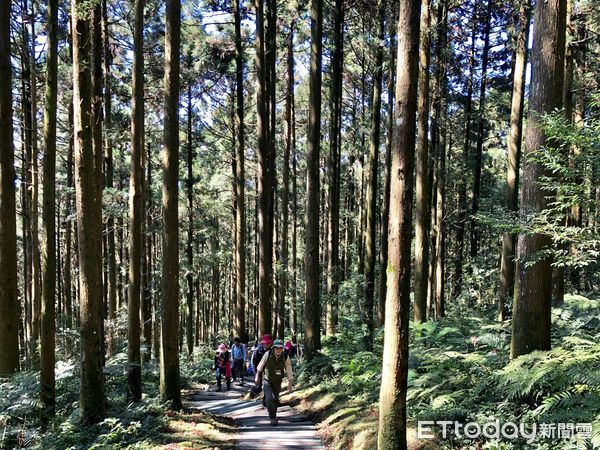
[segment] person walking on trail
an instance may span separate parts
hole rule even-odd
[[[264,397],[268,411],[271,425],[275,426],[278,422],[277,417],[277,408],[279,404],[279,398],[284,372],[288,379],[288,393],[292,392],[293,375],[292,371],[291,360],[284,351],[284,345],[282,340],[276,339],[273,344],[273,348],[265,353],[258,365],[255,380],[257,384],[263,379],[263,385]]]
[[[231,386],[231,375],[232,377],[230,356],[227,344],[223,343],[219,345],[214,361],[213,369],[215,370],[217,383],[217,391],[220,392],[222,388],[221,378],[224,374],[226,379],[227,390],[230,390]]]
[[[256,374],[257,370],[257,367],[265,353],[269,350],[273,342],[271,334],[264,334],[261,339],[260,343],[255,349],[252,355],[251,361],[251,365],[254,373]]]
[[[241,342],[241,338],[237,337],[234,339],[234,343],[231,349],[231,353],[233,364],[232,370],[233,374],[233,379],[238,378],[241,386],[245,385],[244,384],[244,374],[246,362],[246,345]]]
[[[257,372],[257,368],[264,355],[270,348],[273,342],[272,339],[271,334],[264,334],[261,339],[260,343],[254,348],[251,359],[250,364],[252,371],[256,378]],[[251,397],[253,398],[260,394],[262,390],[262,382],[260,378],[256,381],[255,385],[251,390]],[[267,406],[264,397],[262,401],[263,406]]]

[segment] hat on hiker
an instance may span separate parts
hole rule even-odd
[[[219,345],[218,350],[220,352],[226,352],[228,349],[227,345],[224,343],[223,343]]]
[[[270,334],[265,334],[262,336],[261,343],[262,344],[272,344],[272,342],[273,342]]]
[[[282,348],[284,347],[283,341],[280,339],[276,339],[273,344],[273,347],[277,347]]]

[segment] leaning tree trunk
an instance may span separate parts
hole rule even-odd
[[[305,294],[304,317],[305,354],[310,357],[316,353],[321,347],[320,324],[320,299],[319,228],[320,176],[319,172],[321,125],[321,81],[323,0],[311,0],[311,47],[310,66],[308,136],[306,159],[307,163],[306,190],[306,210],[305,214],[306,230],[305,257]]]
[[[410,0],[400,3],[398,27],[398,52],[396,94],[395,129],[392,151],[391,185],[390,189],[389,252],[385,321],[385,333],[379,407],[378,449],[406,449],[407,445],[406,425],[407,421],[406,398],[407,391],[410,291],[412,214],[413,178],[415,143],[419,37],[420,0]]]
[[[0,2],[0,211],[0,267],[2,267],[2,276],[0,280],[0,375],[7,375],[19,370],[19,346],[18,329],[19,325],[17,291],[16,211],[15,188],[14,184],[15,174],[14,164],[12,92],[10,20],[11,2]]]
[[[419,66],[418,95],[418,131],[416,163],[416,169],[415,238],[414,306],[414,319],[417,324],[427,321],[427,294],[429,258],[430,228],[431,214],[430,210],[429,159],[429,141],[428,137],[429,129],[429,97],[430,33],[430,14],[431,4],[430,0],[421,0]]]
[[[44,128],[45,155],[43,166],[43,222],[44,234],[42,254],[42,272],[43,280],[42,289],[40,367],[40,397],[48,415],[54,415],[55,393],[55,314],[56,282],[56,194],[56,136],[57,114],[57,54],[58,0],[48,0],[48,28],[47,47]]]
[[[511,104],[510,129],[507,141],[508,153],[507,176],[506,174],[507,186],[505,204],[507,211],[514,217],[518,212],[518,188],[522,138],[525,85],[525,70],[527,63],[527,41],[529,33],[530,13],[530,0],[521,0],[520,3],[513,72],[513,82]],[[504,233],[502,240],[502,247],[499,296],[498,303],[498,320],[503,321],[506,317],[506,301],[512,297],[514,293],[515,261],[514,262],[515,253],[516,235],[512,233]]]
[[[160,373],[160,392],[163,399],[171,402],[173,408],[177,409],[181,407],[179,356],[178,346],[179,340],[179,239],[178,196],[179,162],[179,115],[178,111],[180,84],[179,76],[180,70],[180,41],[181,7],[180,0],[166,0],[165,66],[164,84],[165,88],[165,110],[164,127],[165,147],[163,153],[163,187],[162,191],[163,217],[163,252],[161,296],[162,296]]]
[[[97,170],[100,168],[89,162],[94,160],[92,141],[92,119],[91,40],[89,13],[83,0],[71,0],[72,14],[73,67],[73,85],[75,174],[77,222],[78,237],[79,283],[81,342],[81,373],[80,404],[82,419],[88,423],[97,422],[103,417],[105,410],[102,343],[102,270],[101,257],[102,251],[101,226],[102,222],[101,199],[96,188]]]
[[[539,252],[548,249],[551,244],[551,236],[537,233],[530,235],[520,234],[518,239],[515,295],[513,310],[511,349],[511,359],[535,350],[550,350],[552,277],[551,260],[549,256],[540,256]],[[548,140],[540,122],[540,116],[561,107],[564,72],[566,0],[550,0],[536,3],[531,68],[531,81],[528,120],[525,142],[525,155],[529,155],[553,143]],[[543,177],[552,175],[538,163],[530,158],[525,161],[522,178],[520,215],[524,218],[543,212],[548,206],[548,193],[537,182]],[[530,260],[536,258],[535,263]]]

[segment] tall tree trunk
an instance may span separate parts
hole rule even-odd
[[[142,255],[142,223],[143,219],[142,204],[142,179],[143,175],[142,162],[144,151],[144,88],[143,69],[144,65],[143,44],[144,9],[144,0],[136,0],[134,4],[135,11],[134,28],[134,45],[132,87],[132,112],[131,125],[132,143],[130,172],[129,215],[130,226],[129,249],[128,324],[128,398],[134,401],[140,400],[142,395],[141,382],[140,325],[141,277]]]
[[[192,93],[191,78],[187,90],[187,190],[188,226],[186,249],[187,262],[188,266],[186,275],[187,285],[187,309],[186,332],[186,340],[188,356],[191,359],[193,352],[193,319],[194,297],[194,286],[193,275],[194,271],[193,267],[194,261],[193,243],[194,239],[193,190],[194,183],[193,170],[193,116]],[[188,61],[190,70],[192,65],[192,59],[190,54]]]
[[[336,0],[334,10],[334,34],[333,38],[334,46],[332,59],[331,92],[330,154],[329,152],[327,176],[329,188],[328,193],[329,213],[328,222],[327,281],[327,293],[328,297],[326,321],[327,327],[327,334],[331,335],[335,333],[338,320],[338,291],[341,275],[339,264],[339,222],[340,200],[340,169],[341,147],[341,110],[342,106],[343,42],[344,9],[342,0]]]
[[[102,0],[102,35],[104,50],[103,54],[105,86],[104,93],[104,112],[105,136],[104,146],[105,168],[106,175],[105,182],[105,186],[109,189],[114,188],[114,170],[112,141],[111,137],[112,127],[112,113],[111,74],[112,54],[109,43],[108,15],[107,0]],[[111,355],[114,350],[114,322],[116,318],[117,288],[116,253],[115,240],[115,220],[113,215],[109,214],[107,218],[106,230],[107,242],[108,285],[107,289],[108,317],[110,325],[108,336],[108,354]]]
[[[462,289],[463,273],[464,241],[466,222],[467,199],[466,180],[461,178],[458,183],[458,208],[456,244],[456,259],[454,273],[453,297],[459,296]],[[467,96],[464,114],[465,126],[463,153],[464,174],[468,170],[469,164],[469,155],[471,128],[472,102],[474,73],[475,69],[475,48],[477,24],[475,11],[472,18],[471,49],[469,59],[469,74],[467,90]]]
[[[255,0],[256,12],[256,70],[257,132],[258,166],[257,170],[258,186],[258,229],[259,251],[259,275],[258,279],[259,297],[259,330],[261,334],[270,333],[272,329],[272,286],[273,272],[272,268],[273,236],[271,225],[271,219],[272,177],[270,160],[269,113],[269,108],[266,79],[269,68],[265,55],[265,38],[264,27],[263,0]]]
[[[375,73],[373,83],[371,126],[369,140],[369,166],[367,196],[365,244],[365,311],[364,323],[366,324],[365,347],[369,350],[373,349],[374,319],[375,270],[376,252],[376,233],[377,229],[376,216],[377,192],[377,172],[379,157],[381,118],[381,98],[383,67],[383,45],[377,45],[375,60]],[[377,9],[377,42],[384,42],[384,27],[385,5],[383,0],[378,0]]]
[[[311,357],[321,348],[319,279],[320,275],[319,252],[319,210],[320,176],[319,171],[321,124],[321,83],[323,0],[311,0],[311,49],[310,64],[308,137],[306,157],[307,164],[306,187],[306,209],[305,216],[306,230],[305,253],[305,291],[304,318],[305,354]]]
[[[437,18],[437,43],[436,92],[440,92],[435,102],[437,122],[438,146],[437,156],[438,158],[437,177],[436,235],[435,276],[435,291],[433,295],[435,306],[435,317],[439,319],[445,316],[445,259],[446,237],[446,147],[447,126],[446,115],[448,87],[446,67],[447,61],[446,49],[447,45],[448,11],[448,0],[438,3]]]
[[[414,319],[416,323],[426,322],[427,318],[427,286],[429,259],[429,235],[431,214],[430,210],[429,157],[428,127],[429,119],[429,85],[430,45],[430,14],[431,4],[430,0],[421,0],[419,66],[418,95],[418,131],[416,163],[416,190],[415,219],[416,223],[415,232],[415,262],[414,285]]]
[[[529,155],[539,150],[543,146],[553,145],[546,136],[540,123],[540,115],[561,107],[564,71],[566,0],[550,0],[536,3],[531,68],[531,80],[528,121],[525,143],[525,155]],[[551,258],[547,256],[540,258],[538,253],[551,245],[551,236],[540,234],[526,235],[520,234],[518,239],[515,295],[513,311],[511,350],[511,358],[537,350],[550,350],[552,277]],[[522,180],[520,216],[525,217],[544,211],[548,204],[548,193],[537,183],[541,177],[550,175],[541,165],[530,158],[525,161]],[[539,258],[534,263],[530,261],[531,257]]]
[[[236,272],[236,295],[234,311],[234,320],[233,327],[235,335],[240,337],[246,343],[248,339],[246,328],[246,317],[245,313],[246,305],[245,291],[246,287],[246,242],[245,193],[245,140],[244,117],[244,60],[241,30],[241,19],[240,0],[234,0],[234,6],[236,61],[236,108],[235,112],[236,156],[235,190],[236,220],[235,224],[236,234],[235,250]]]
[[[154,265],[153,249],[154,229],[152,214],[153,207],[152,192],[152,155],[150,146],[148,144],[147,148],[146,167],[147,173],[145,194],[146,216],[146,224],[145,247],[146,257],[143,302],[144,319],[143,322],[143,335],[145,344],[145,348],[142,354],[142,358],[145,363],[151,360],[151,348],[153,344],[153,315],[154,311],[153,304],[154,279],[153,275]]]
[[[32,298],[34,310],[33,321],[34,319],[34,335],[36,342],[39,336],[41,319],[41,262],[40,257],[38,209],[39,187],[38,144],[37,97],[37,76],[36,57],[35,2],[32,2],[30,21],[31,27],[30,67],[31,121],[31,202],[30,207],[31,213],[30,217],[31,223],[32,273]],[[38,360],[37,348],[33,359]]]
[[[479,232],[475,215],[478,213],[481,184],[482,161],[485,117],[485,106],[487,79],[487,71],[489,58],[490,40],[490,25],[493,8],[493,0],[488,0],[487,11],[485,18],[484,43],[482,54],[482,75],[479,98],[479,111],[476,150],[475,160],[473,192],[471,214],[471,230],[470,253],[471,257],[475,257],[478,253],[479,241]]]
[[[104,383],[102,364],[102,298],[101,229],[102,219],[101,202],[96,185],[98,166],[89,163],[94,160],[94,151],[92,143],[92,121],[91,38],[89,12],[83,0],[72,0],[71,5],[72,16],[74,117],[76,198],[78,239],[80,316],[82,342],[80,404],[83,420],[88,423],[97,422],[103,417],[105,410]]]
[[[523,126],[523,120],[525,85],[525,77],[527,61],[527,41],[529,33],[530,0],[520,0],[516,46],[514,54],[513,81],[511,104],[510,129],[507,141],[508,153],[508,159],[506,180],[507,184],[505,202],[506,209],[514,217],[518,212],[518,188]],[[499,295],[498,304],[498,320],[503,321],[506,317],[506,301],[512,297],[514,293],[515,261],[514,262],[515,253],[516,235],[512,233],[503,233],[502,246]]]
[[[390,3],[390,18],[388,22],[390,39],[391,43],[390,48],[387,97],[388,101],[386,140],[385,145],[386,149],[384,167],[384,177],[383,200],[381,216],[381,238],[380,261],[380,269],[378,309],[378,327],[384,326],[385,322],[385,309],[387,278],[388,248],[389,217],[390,203],[391,163],[392,135],[393,131],[394,95],[395,68],[396,34],[396,30],[395,13],[396,9],[394,4]]]
[[[298,176],[297,165],[298,156],[296,150],[295,127],[296,120],[295,119],[294,92],[292,89],[291,94],[291,105],[292,109],[291,126],[291,142],[292,164],[292,213],[293,217],[292,234],[292,292],[291,315],[291,327],[294,337],[298,332],[298,310],[297,306],[298,292],[297,286],[298,272],[297,243],[298,206],[297,181]],[[293,76],[290,81],[293,86]]]
[[[15,185],[15,171],[14,166],[12,90],[11,79],[12,78],[10,24],[11,2],[0,2],[0,211],[0,267],[2,267],[2,276],[0,280],[0,375],[7,375],[19,370],[19,345],[18,330],[19,326],[17,288],[16,214]]]
[[[162,192],[163,214],[163,243],[161,335],[160,390],[162,398],[171,402],[174,409],[181,408],[180,378],[178,345],[179,339],[179,240],[178,197],[179,151],[179,115],[178,111],[180,84],[179,76],[180,70],[180,41],[181,7],[180,0],[166,0],[165,66],[164,84],[165,88],[165,122],[164,126],[165,146],[163,153],[163,188]]]
[[[72,266],[72,250],[73,246],[72,237],[73,221],[67,220],[65,224],[65,256],[64,275],[65,319],[65,327],[70,330],[73,325],[73,297]],[[73,182],[74,172],[74,136],[71,132],[70,134],[67,152],[67,188],[72,189],[74,184]],[[69,131],[74,130],[74,111],[73,104],[71,101],[68,106],[69,126]],[[73,203],[72,194],[67,194],[66,206],[68,215],[73,214]]]
[[[413,174],[414,164],[418,67],[420,0],[411,0],[400,3],[398,27],[398,52],[396,93],[395,130],[392,151],[391,182],[390,193],[389,254],[385,320],[385,333],[379,407],[378,449],[406,449],[407,445],[406,423],[407,419],[406,404],[408,360],[412,216]]]
[[[44,234],[42,256],[42,273],[43,277],[41,319],[41,344],[40,397],[48,415],[54,415],[55,393],[55,332],[56,264],[56,224],[55,220],[56,210],[55,180],[56,172],[56,134],[57,112],[57,54],[58,0],[48,0],[48,24],[46,71],[46,81],[44,127],[45,154],[43,168],[43,222]]]

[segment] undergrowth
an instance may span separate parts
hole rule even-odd
[[[553,349],[545,352],[534,352],[509,361],[511,322],[497,323],[494,309],[474,308],[467,313],[452,310],[445,319],[411,326],[410,342],[408,406],[409,447],[416,448],[563,449],[571,445],[587,448],[600,445],[600,302],[580,296],[567,295],[564,306],[553,309]],[[374,353],[364,351],[359,331],[347,328],[335,335],[324,339],[322,354],[298,367],[299,390],[291,400],[315,420],[333,449],[368,448],[376,445],[378,407],[377,403],[381,378],[381,329],[377,339]],[[538,439],[531,444],[522,439],[474,440],[449,436],[441,440],[440,428],[434,428],[436,439],[429,441],[416,439],[417,421],[438,421],[442,420],[484,423],[496,421],[532,424],[553,423],[593,423],[592,436],[587,440]]]

